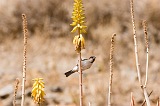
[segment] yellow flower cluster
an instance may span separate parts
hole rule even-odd
[[[86,30],[87,26],[85,26],[85,21],[84,23],[85,16],[82,3],[82,0],[74,0],[74,4],[73,8],[72,17],[71,17],[73,20],[72,24],[70,25],[74,27],[71,32],[75,32],[78,31],[78,35],[74,37],[73,42],[74,46],[75,44],[75,49],[78,53],[83,49],[85,48],[85,41],[82,35],[82,33],[86,33]]]
[[[74,0],[74,4],[73,8],[72,17],[70,17],[74,20],[73,21],[71,25],[72,26],[74,27],[72,31],[70,32],[74,32],[79,29],[80,31],[80,33],[86,33],[86,30],[84,30],[88,27],[84,25],[86,23],[84,22],[85,16],[83,8],[82,1],[83,0]]]
[[[81,33],[79,37],[79,35],[75,36],[73,40],[73,44],[75,45],[75,48],[78,53],[82,50],[80,49],[85,49],[85,41]]]
[[[31,96],[32,96],[35,103],[39,104],[43,102],[44,100],[45,93],[44,90],[44,84],[43,80],[42,82],[43,78],[36,78],[32,80],[34,81],[34,83],[32,88],[32,92]]]

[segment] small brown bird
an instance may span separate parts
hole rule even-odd
[[[95,60],[97,58],[95,56],[91,56],[89,59],[85,59],[81,60],[81,67],[82,71],[83,71],[90,68]],[[78,72],[79,68],[78,63],[73,69],[65,73],[66,77],[67,77],[76,72]]]

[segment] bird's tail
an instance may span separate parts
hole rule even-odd
[[[75,72],[71,70],[65,73],[66,77],[70,76],[71,74],[75,73]]]

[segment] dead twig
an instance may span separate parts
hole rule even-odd
[[[131,105],[129,106],[135,106],[133,94],[131,91]]]
[[[146,85],[142,85],[141,73],[140,72],[140,67],[138,55],[138,47],[137,42],[136,29],[135,24],[134,13],[133,4],[133,0],[130,0],[131,12],[131,16],[133,28],[133,33],[134,39],[135,51],[136,65],[138,77],[139,82],[140,86],[142,89],[144,96],[146,100],[147,106],[150,106],[150,103],[146,88]],[[148,66],[146,66],[147,68],[146,67],[147,73],[146,71],[147,76],[146,74],[146,80],[148,76]],[[145,81],[146,83],[147,85],[147,80]]]
[[[144,105],[146,102],[146,100],[144,99],[141,106],[145,106]],[[148,95],[149,98],[153,92],[153,89]]]
[[[148,78],[148,67],[149,57],[148,59],[149,49],[148,38],[147,29],[147,25],[146,21],[143,21],[143,26],[145,38],[146,50],[146,77],[144,86],[148,85],[147,84]]]
[[[108,106],[111,106],[111,98],[112,90],[112,86],[113,72],[113,59],[114,45],[114,38],[116,35],[117,34],[113,34],[111,40],[110,54],[110,72],[109,85],[108,98]]]
[[[79,83],[80,95],[79,94],[80,98],[80,106],[83,106],[83,89],[82,84],[83,86],[82,81],[82,75],[81,62],[81,48],[80,46],[79,59],[79,65],[78,63],[79,67]],[[80,36],[80,30],[79,28],[78,32],[79,38]],[[81,43],[82,43],[80,40],[80,45],[81,47]]]
[[[26,62],[27,56],[26,58],[27,50],[27,38],[28,34],[27,25],[26,15],[24,14],[22,14],[23,23],[23,27],[24,39],[24,44],[23,57],[23,72],[22,85],[22,95],[21,106],[24,106],[25,94],[25,89],[26,75]]]
[[[160,106],[159,103],[159,98],[158,96],[157,105],[158,106]]]
[[[16,78],[15,83],[14,95],[13,100],[13,106],[16,106],[16,99],[18,88],[19,80],[20,79]]]

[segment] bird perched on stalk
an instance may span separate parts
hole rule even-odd
[[[82,71],[83,71],[90,68],[94,62],[96,58],[95,56],[91,56],[89,59],[85,59],[81,60],[81,67]],[[73,69],[63,74],[67,75],[65,76],[67,77],[76,72],[78,72],[79,68],[78,64],[74,67],[73,68]]]

